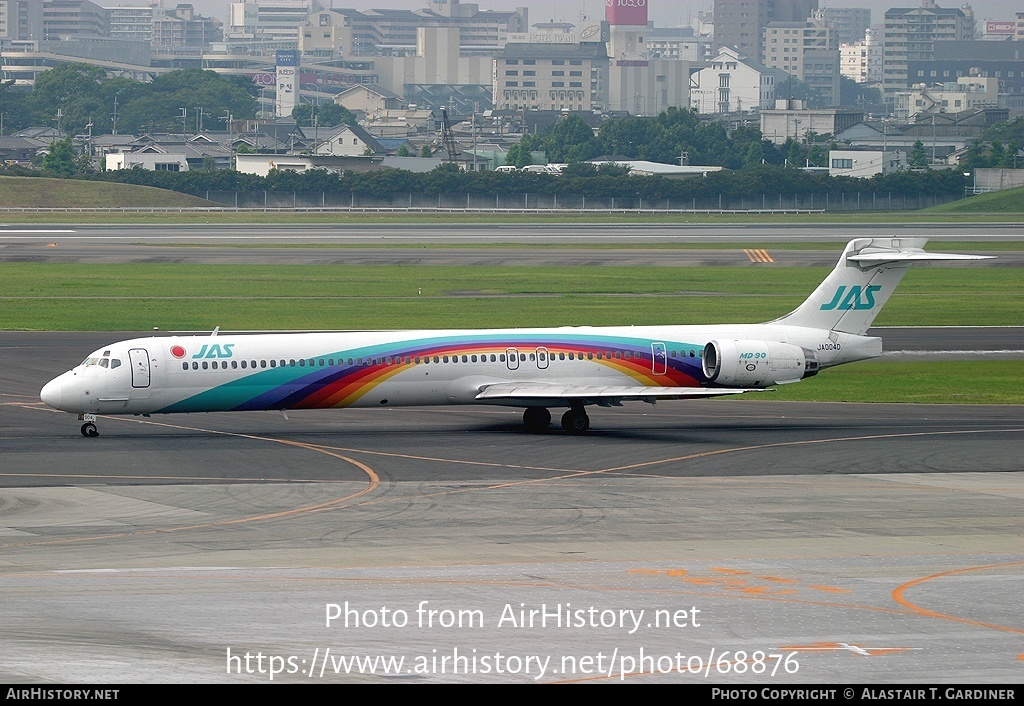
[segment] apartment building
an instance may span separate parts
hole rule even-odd
[[[933,58],[935,42],[969,40],[973,38],[974,28],[974,16],[970,6],[965,4],[960,8],[941,8],[932,0],[923,0],[921,6],[916,8],[892,8],[885,13],[883,44],[883,91],[888,94],[906,90],[909,85],[908,64],[914,61],[924,61]]]
[[[43,6],[39,0],[0,0],[0,40],[21,41],[42,40],[43,30]]]

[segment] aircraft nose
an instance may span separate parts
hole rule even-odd
[[[41,400],[47,405],[59,410],[62,402],[62,386],[55,379],[46,384],[42,389],[40,393]]]

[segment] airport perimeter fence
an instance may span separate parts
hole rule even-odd
[[[653,199],[638,197],[597,197],[527,193],[491,195],[487,194],[447,193],[442,194],[410,193],[395,194],[384,198],[347,192],[237,191],[201,190],[191,194],[232,208],[247,209],[358,210],[459,211],[511,212],[538,211],[582,212],[632,211],[655,212],[816,212],[902,211],[926,208],[959,199],[960,194],[908,195],[886,192],[868,192],[805,194],[751,194],[732,197],[721,195],[709,198]]]

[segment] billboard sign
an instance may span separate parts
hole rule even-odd
[[[1015,31],[1016,23],[1012,21],[986,21],[985,35],[1013,35]]]
[[[648,0],[606,0],[606,19],[609,24],[615,26],[646,26],[648,21]]]
[[[276,52],[276,66],[280,67],[281,66],[296,67],[299,65],[298,54],[298,50],[280,50]]]

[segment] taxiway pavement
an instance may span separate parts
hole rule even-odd
[[[73,364],[112,334],[0,334],[0,595],[0,680],[7,682],[146,682],[633,681],[776,685],[799,683],[1017,683],[1023,615],[1021,605],[1024,410],[1019,406],[860,405],[724,400],[594,410],[590,435],[524,434],[516,410],[466,407],[361,411],[223,414],[100,419],[100,438],[83,439],[73,416],[45,409],[34,395],[50,375]]]

